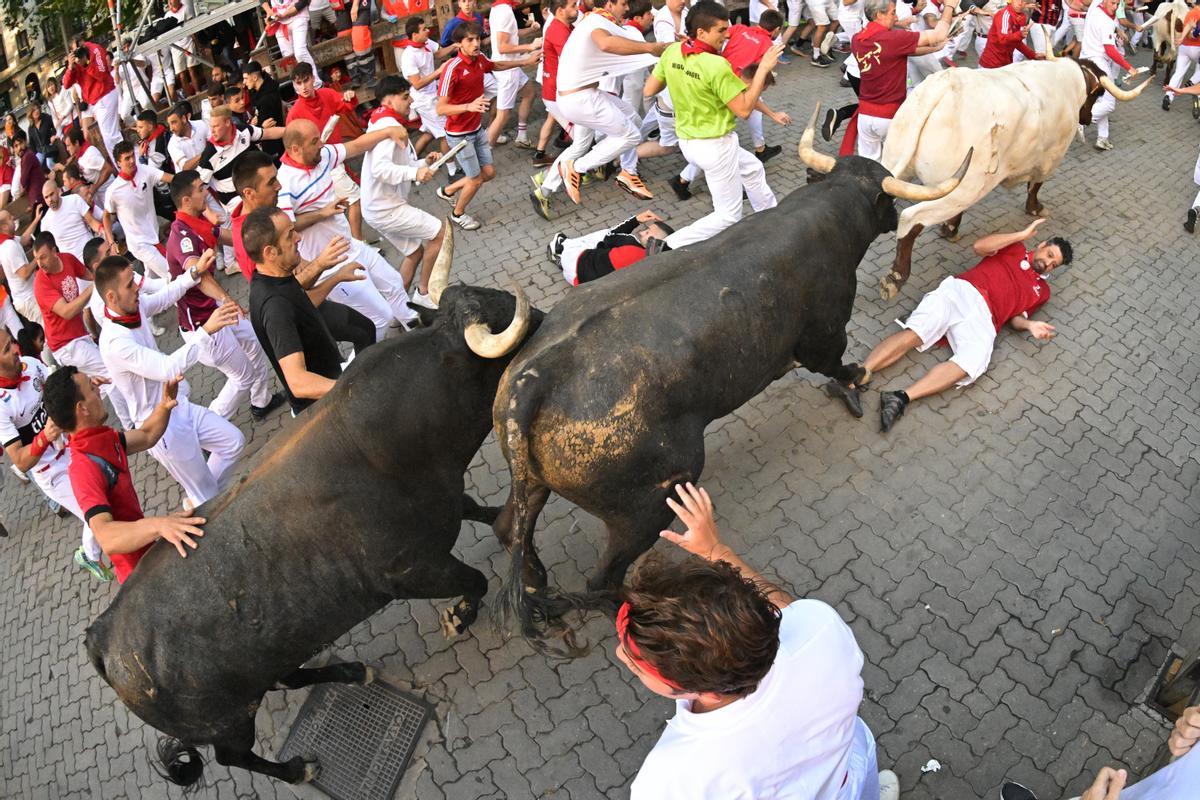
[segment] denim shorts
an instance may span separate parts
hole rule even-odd
[[[456,160],[466,177],[473,178],[480,175],[482,167],[492,165],[493,161],[491,148],[488,142],[487,129],[482,127],[475,132],[461,136],[447,133],[447,141],[452,148],[461,142],[467,142],[466,146],[456,154]]]

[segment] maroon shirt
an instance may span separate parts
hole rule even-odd
[[[46,205],[43,196],[43,187],[46,180],[45,173],[36,155],[31,148],[26,147],[21,159],[21,187],[27,198],[31,208]]]
[[[171,225],[169,237],[166,244],[166,257],[172,278],[183,274],[186,270],[185,264],[189,259],[199,257],[207,248],[202,238],[190,226],[177,219]],[[198,286],[189,289],[177,303],[177,312],[180,327],[186,331],[194,330],[204,324],[218,307],[216,300],[204,294]],[[217,229],[214,225],[213,230],[215,237]]]

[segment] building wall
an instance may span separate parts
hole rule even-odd
[[[10,21],[5,18],[0,36],[8,66],[0,72],[0,107],[5,111],[22,108],[27,101],[24,83],[26,75],[36,73],[44,85],[45,79],[61,71],[64,61],[64,53],[56,21],[51,21],[44,31],[42,26]],[[19,41],[22,30],[27,34],[29,47],[27,53],[20,53]],[[32,8],[32,3],[27,3],[27,8]]]

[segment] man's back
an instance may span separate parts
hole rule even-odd
[[[774,798],[778,800],[841,800],[863,687],[860,671],[864,660],[851,631],[833,608],[817,600],[797,600],[782,611],[779,649],[773,666],[754,693],[719,709],[700,714],[691,713],[688,701],[677,701],[677,712],[644,763],[632,787],[632,800],[661,800],[703,798]]]

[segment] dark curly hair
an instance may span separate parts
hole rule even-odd
[[[77,403],[84,398],[73,378],[79,372],[74,366],[63,365],[48,377],[43,388],[43,405],[48,415],[59,427],[68,432],[73,432],[77,423],[75,408]]]
[[[637,569],[628,587],[622,590],[622,599],[630,604],[627,634],[645,659],[666,679],[690,692],[711,692],[740,698],[753,693],[773,665],[778,649],[781,611],[767,599],[769,587],[748,579],[729,563],[690,558],[680,564],[669,564],[657,558],[649,558]]]

